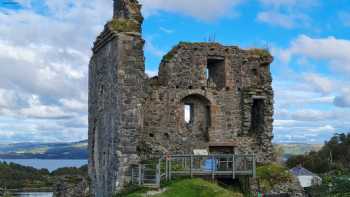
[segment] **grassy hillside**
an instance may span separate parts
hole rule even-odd
[[[302,155],[309,152],[314,151],[319,151],[322,147],[324,145],[318,144],[275,144],[275,146],[280,147],[282,148],[285,156],[296,155]]]
[[[244,197],[240,192],[234,192],[219,186],[219,185],[206,181],[202,179],[186,179],[184,180],[174,181],[170,183],[164,188],[163,192],[152,196],[155,197]],[[148,192],[144,188],[134,192],[121,194],[115,197],[143,197]]]
[[[66,143],[27,143],[5,144],[0,144],[0,158],[9,159],[30,159],[34,158],[41,159],[87,159],[87,141],[80,141],[82,142]]]

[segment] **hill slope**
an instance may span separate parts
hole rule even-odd
[[[0,158],[7,159],[34,159],[32,158],[39,159],[87,159],[87,140],[78,142],[70,143],[26,143],[4,144],[0,144]]]
[[[35,158],[42,159],[87,159],[87,140],[78,142],[70,143],[26,143],[4,144],[0,144],[0,158],[7,159],[31,159]],[[288,158],[292,155],[301,155],[308,152],[313,151],[317,151],[321,149],[322,145],[300,144],[275,144],[283,149],[285,158]]]
[[[187,179],[178,181],[174,181],[170,183],[167,187],[166,186],[163,192],[152,196],[154,197],[185,197],[243,197],[243,194],[238,192],[234,192],[219,186],[219,185],[197,178],[198,179]],[[145,196],[146,191],[142,190],[126,194],[122,194],[116,197],[122,196],[125,197],[140,197]]]
[[[306,144],[300,143],[298,144],[275,144],[275,146],[280,147],[282,148],[285,156],[296,155],[302,155],[309,152],[314,151],[319,151],[322,147],[324,145],[320,144]]]

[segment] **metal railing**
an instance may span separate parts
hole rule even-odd
[[[204,156],[198,155],[167,155],[169,156],[164,156],[157,160],[151,160],[131,167],[131,183],[151,187],[160,187],[161,181],[170,181],[173,177],[186,176],[190,177],[207,176],[211,176],[213,180],[216,177],[231,177],[235,180],[236,175],[256,176],[256,160],[255,155],[208,155]]]

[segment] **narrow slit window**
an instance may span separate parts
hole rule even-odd
[[[211,115],[210,106],[207,106],[206,109],[206,114],[207,124],[207,128],[210,128],[211,126]]]
[[[257,133],[263,130],[264,124],[264,110],[265,112],[264,100],[262,99],[254,99],[253,102],[251,113],[251,132],[256,133]]]
[[[184,107],[184,119],[187,124],[189,124],[193,123],[193,105],[191,104],[185,104]]]
[[[205,75],[207,80],[209,80],[209,68],[207,67],[205,71]]]

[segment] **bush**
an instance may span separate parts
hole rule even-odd
[[[262,190],[265,191],[269,191],[276,185],[283,183],[287,183],[292,181],[293,175],[289,172],[287,168],[277,164],[266,164],[268,165],[264,165],[257,168],[257,179],[259,183]]]

